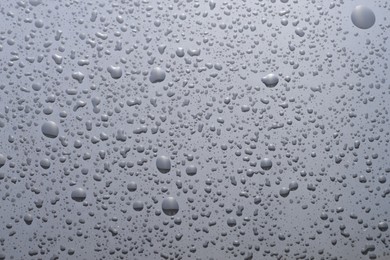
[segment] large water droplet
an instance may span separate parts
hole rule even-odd
[[[77,188],[73,190],[71,194],[71,198],[75,201],[80,202],[84,201],[86,198],[86,191],[82,188]]]
[[[270,170],[272,167],[272,161],[268,158],[264,158],[262,159],[261,159],[260,163],[260,167],[264,170]]]
[[[167,197],[166,199],[165,197],[162,203],[162,209],[165,214],[169,216],[171,216],[176,215],[179,210],[179,205],[177,201],[174,197]]]
[[[168,173],[170,171],[171,167],[171,162],[169,158],[166,156],[162,155],[158,157],[157,156],[156,165],[157,169],[162,173]]]
[[[261,80],[266,86],[270,88],[275,87],[278,83],[279,81],[278,76],[272,73],[271,73],[267,75],[262,78],[261,79]]]
[[[161,68],[160,67],[156,67],[152,69],[150,73],[149,79],[151,83],[156,83],[161,82],[165,80],[166,75],[165,71]]]
[[[186,171],[187,175],[192,176],[196,174],[197,172],[197,167],[194,165],[189,165],[186,169]]]
[[[388,224],[385,222],[379,222],[378,227],[380,231],[384,232],[388,230]]]
[[[113,79],[118,79],[122,77],[122,71],[121,67],[117,66],[114,66],[112,65],[108,67],[107,70],[110,74]]]
[[[279,192],[280,196],[285,197],[287,197],[288,196],[290,192],[289,188],[285,187],[282,187]]]
[[[357,5],[353,10],[351,15],[351,19],[354,25],[359,28],[362,29],[367,29],[371,27],[375,24],[375,20],[376,20],[374,12],[369,8],[365,6],[361,5]]]
[[[56,123],[52,121],[48,121],[44,123],[41,128],[42,133],[47,137],[51,138],[55,138],[57,137],[59,133],[59,129]]]
[[[0,168],[5,165],[6,161],[6,156],[5,156],[2,154],[0,154]]]
[[[136,211],[142,211],[144,207],[144,203],[141,201],[135,201],[133,204],[133,209]]]

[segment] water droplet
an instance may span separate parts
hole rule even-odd
[[[174,197],[166,197],[168,198],[164,198],[162,204],[162,209],[165,214],[169,216],[172,216],[177,214],[179,210],[179,205],[177,201]]]
[[[122,71],[121,67],[117,66],[114,66],[112,65],[108,67],[107,70],[110,74],[113,79],[118,79],[122,77]]]
[[[136,211],[142,211],[144,207],[144,203],[141,201],[135,201],[133,204],[133,209]]]
[[[0,154],[0,168],[4,166],[6,162],[6,156],[2,154]]]
[[[86,198],[86,191],[82,188],[77,188],[73,190],[71,194],[71,198],[75,201],[80,202],[84,201]]]
[[[351,15],[351,19],[354,25],[359,28],[362,29],[367,29],[371,27],[375,24],[375,20],[376,20],[374,12],[369,8],[365,6],[361,5],[357,5],[353,10]]]
[[[161,82],[165,80],[166,75],[165,71],[161,68],[160,67],[156,67],[152,69],[150,73],[149,79],[151,83],[156,83]]]
[[[267,75],[262,78],[261,79],[261,80],[266,86],[270,88],[274,87],[278,84],[279,80],[278,76],[272,73],[271,73]]]
[[[380,231],[384,232],[388,230],[388,224],[385,222],[379,222],[378,227]]]
[[[229,227],[233,227],[236,226],[237,222],[235,221],[237,220],[231,217],[230,216],[227,220],[227,224]]]
[[[171,169],[171,162],[169,158],[166,156],[162,155],[157,157],[156,164],[157,169],[162,173],[168,173]]]
[[[282,187],[279,192],[280,196],[285,197],[287,197],[289,195],[290,191],[290,189],[286,187]]]
[[[273,164],[272,165],[272,161],[268,158],[262,158],[260,162],[260,167],[264,170],[269,170],[271,169]]]
[[[30,214],[26,214],[23,219],[27,225],[30,225],[33,221],[33,216]]]
[[[133,182],[128,183],[127,188],[129,191],[133,192],[137,190],[137,184],[136,183],[132,181]]]
[[[42,133],[47,137],[51,138],[55,138],[57,137],[59,133],[59,129],[56,123],[52,121],[48,121],[44,123],[41,128]]]
[[[194,176],[197,172],[197,167],[194,165],[189,165],[186,169],[186,174],[190,176]]]

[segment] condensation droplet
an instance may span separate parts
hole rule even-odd
[[[365,6],[361,5],[357,5],[353,10],[351,15],[351,19],[354,25],[359,28],[362,29],[367,29],[371,27],[375,24],[375,20],[376,20],[374,12],[369,8]]]
[[[167,156],[161,155],[162,156],[158,156],[156,160],[156,166],[158,170],[162,173],[168,173],[171,169],[171,162],[169,158]]]
[[[161,82],[165,80],[166,75],[165,71],[161,68],[160,67],[156,67],[152,69],[150,73],[149,79],[151,83],[156,83]]]
[[[172,216],[177,214],[179,210],[179,205],[177,201],[174,197],[166,197],[168,198],[164,198],[162,204],[162,209],[165,215]]]
[[[261,80],[266,86],[267,87],[271,88],[276,86],[278,84],[279,80],[278,76],[272,73],[271,73],[267,75],[262,78],[261,79]]]
[[[71,198],[75,201],[80,202],[84,201],[86,198],[86,191],[82,188],[77,188],[73,190],[71,194]]]
[[[42,133],[47,137],[51,138],[55,138],[57,137],[59,133],[59,129],[56,123],[52,121],[48,121],[44,123],[41,128]]]

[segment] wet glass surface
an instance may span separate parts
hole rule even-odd
[[[0,5],[0,197],[0,259],[384,259],[390,259],[389,230],[390,116],[389,52],[390,4],[387,0],[363,1],[242,0],[84,1],[1,0]]]

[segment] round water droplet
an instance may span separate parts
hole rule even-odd
[[[161,68],[160,67],[156,67],[152,69],[150,73],[149,79],[151,83],[156,83],[161,82],[165,80],[166,75],[165,71]]]
[[[264,158],[262,159],[261,159],[260,163],[260,167],[264,170],[270,170],[272,167],[272,161],[268,158]]]
[[[282,187],[279,192],[280,196],[285,197],[287,197],[288,196],[290,192],[289,188],[285,187]]]
[[[127,185],[127,189],[132,192],[136,191],[137,189],[137,184],[133,181],[131,182]]]
[[[29,225],[33,222],[33,218],[31,214],[26,214],[23,219],[24,219],[25,223],[28,225]]]
[[[162,203],[162,209],[165,214],[169,216],[172,216],[177,214],[179,210],[179,205],[177,201],[174,197],[167,197],[166,199],[165,197]]]
[[[6,162],[6,156],[5,156],[2,154],[0,154],[0,168],[4,166]]]
[[[296,181],[292,181],[289,185],[289,187],[290,191],[294,191],[298,189],[298,183]]]
[[[323,220],[327,220],[328,219],[328,215],[324,212],[323,211],[320,215],[320,218]]]
[[[75,201],[80,202],[84,201],[86,198],[86,191],[82,188],[77,188],[73,190],[71,194],[71,198]]]
[[[351,15],[351,19],[354,25],[359,28],[362,29],[367,29],[371,27],[375,24],[375,20],[376,20],[374,12],[369,8],[365,6],[361,5],[357,5],[353,10]]]
[[[227,220],[227,224],[229,227],[233,227],[236,226],[237,222],[235,221],[237,220],[231,217],[230,216]]]
[[[382,221],[383,222],[379,222],[378,227],[380,231],[384,232],[388,230],[388,225],[387,223]]]
[[[47,137],[51,138],[55,138],[57,137],[59,133],[59,129],[56,123],[52,121],[48,121],[44,123],[41,128],[42,133]]]
[[[40,165],[43,169],[47,169],[50,168],[51,164],[50,160],[46,158],[45,158],[40,161]]]
[[[190,176],[194,176],[197,172],[197,167],[193,165],[189,165],[186,169],[186,174]]]
[[[176,54],[178,57],[184,57],[185,53],[184,49],[180,47],[178,49],[177,47]]]
[[[166,156],[162,155],[158,157],[157,156],[156,165],[157,169],[162,173],[168,173],[171,169],[171,162],[169,158]]]
[[[133,204],[133,209],[136,211],[142,211],[144,207],[144,206],[143,202],[139,201],[135,201]]]
[[[386,176],[382,175],[381,176],[380,175],[378,179],[381,184],[385,183],[386,181]],[[0,164],[1,166],[1,162]]]

